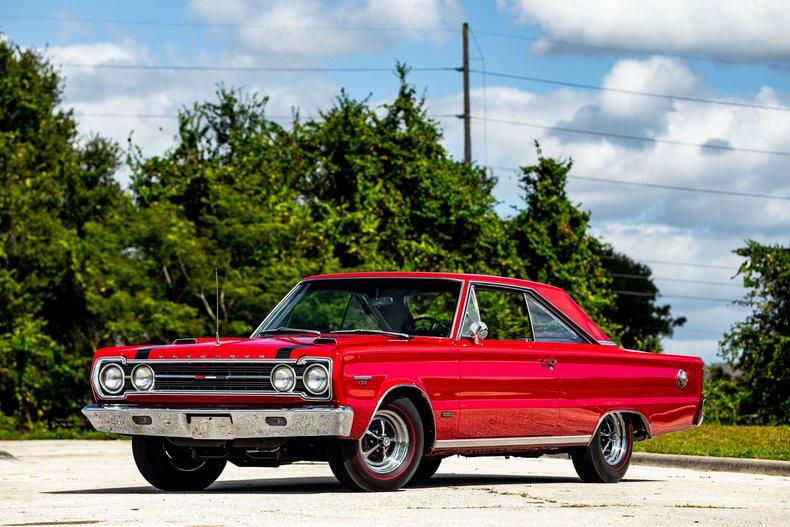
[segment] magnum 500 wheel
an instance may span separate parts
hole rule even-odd
[[[619,482],[624,476],[629,466],[634,441],[633,430],[631,422],[618,413],[607,414],[601,422],[590,444],[586,447],[572,452],[572,460],[577,473],[584,482],[607,483]]]
[[[364,435],[357,441],[341,440],[331,445],[329,449],[329,462],[334,475],[344,486],[357,491],[390,491],[399,489],[411,479],[418,467],[423,453],[424,432],[418,410],[409,398],[399,397],[384,402],[374,416]]]
[[[193,449],[174,445],[163,438],[134,436],[132,440],[133,455],[139,471],[150,484],[159,489],[167,491],[192,491],[203,490],[213,483],[222,472],[226,464],[225,459],[206,459],[197,457]]]

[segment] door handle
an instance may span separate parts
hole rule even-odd
[[[553,359],[541,359],[540,361],[541,365],[548,368],[552,371],[554,370],[556,365],[557,361]]]

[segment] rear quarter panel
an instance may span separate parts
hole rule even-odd
[[[557,363],[556,370],[559,377],[560,389],[558,435],[593,434],[599,420],[605,413],[615,410],[633,410],[647,417],[652,437],[691,427],[701,400],[703,371],[701,359],[694,357],[658,354],[624,350],[613,346],[563,344],[554,345]],[[685,388],[680,390],[677,383],[677,373],[681,368],[687,372],[689,380]]]

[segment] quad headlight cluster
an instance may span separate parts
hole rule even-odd
[[[195,394],[204,392],[216,395],[239,395],[248,394],[296,396],[306,399],[331,399],[331,360],[320,357],[303,357],[295,361],[232,361],[222,360],[180,361],[129,361],[121,357],[101,358],[93,373],[93,385],[100,396],[112,399],[122,399],[128,395],[143,394]],[[268,383],[260,383],[262,375],[268,375]]]
[[[103,365],[98,376],[98,380],[101,390],[110,395],[117,395],[123,390],[125,382],[125,375],[121,365],[114,363]],[[153,369],[149,366],[145,364],[141,364],[134,367],[131,373],[130,378],[131,383],[135,390],[143,392],[152,390],[155,383],[155,375]]]
[[[302,376],[302,380],[305,390],[311,394],[317,396],[326,393],[329,387],[329,374],[327,368],[322,364],[312,364],[305,369]],[[295,371],[290,365],[282,364],[277,366],[272,370],[270,378],[271,383],[275,390],[279,392],[288,392],[295,389],[297,382],[297,376]]]

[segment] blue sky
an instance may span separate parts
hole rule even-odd
[[[629,90],[729,101],[737,105],[708,104],[530,82],[473,74],[472,115],[493,119],[473,122],[474,158],[483,165],[512,166],[534,162],[533,139],[539,139],[548,155],[572,157],[576,162],[569,188],[570,197],[592,211],[593,230],[618,250],[651,263],[666,301],[690,321],[665,345],[668,350],[715,359],[717,338],[745,312],[727,303],[743,292],[732,276],[740,261],[730,252],[747,237],[773,243],[790,241],[790,201],[693,193],[592,181],[605,179],[789,196],[790,146],[790,112],[752,106],[790,107],[790,5],[770,1],[735,2],[647,0],[640,2],[577,0],[550,2],[532,0],[470,1],[444,0],[308,0],[80,2],[10,0],[0,8],[0,31],[21,46],[45,48],[55,63],[110,65],[392,67],[398,59],[416,67],[453,67],[461,64],[460,25],[467,20],[480,47],[471,46],[472,68],[489,71]],[[398,87],[391,72],[321,73],[170,71],[66,67],[65,104],[76,109],[83,133],[100,132],[125,144],[128,136],[147,153],[156,154],[171,146],[176,122],[171,116],[181,107],[210,97],[218,82],[268,95],[271,115],[287,115],[295,106],[305,115],[327,107],[341,88],[377,103],[388,101]],[[413,72],[409,79],[426,94],[430,112],[443,115],[461,112],[461,76],[455,72]],[[511,122],[609,132],[655,138],[659,143],[628,141],[515,125]],[[501,171],[496,192],[503,215],[519,200],[512,174]],[[460,123],[453,117],[441,117],[447,149],[457,157],[462,152]],[[777,155],[715,150],[667,144],[660,141],[715,144],[781,152]],[[556,41],[582,44],[587,47],[561,45]]]

